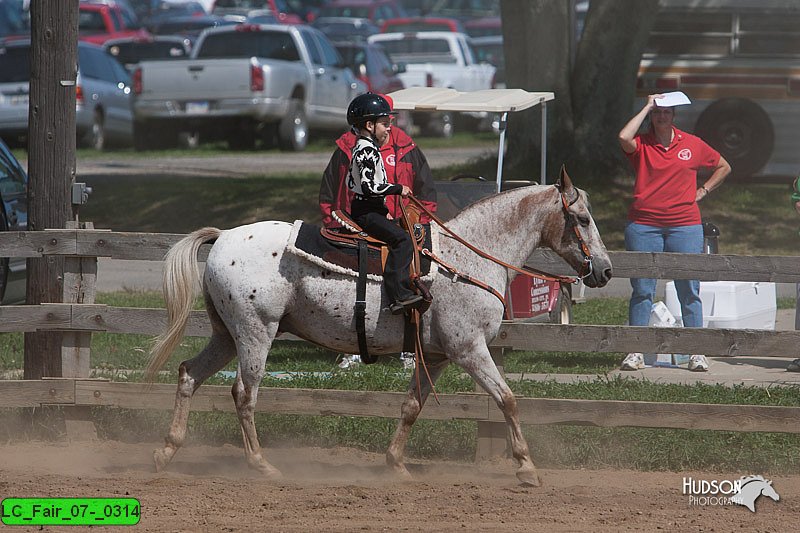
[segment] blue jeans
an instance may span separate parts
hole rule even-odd
[[[627,251],[690,253],[703,253],[703,225],[668,227],[651,226],[630,222],[625,229],[625,243]],[[655,279],[637,279],[631,278],[632,294],[629,305],[629,324],[633,326],[648,326],[657,283]],[[699,294],[699,280],[675,280],[675,289],[680,303],[683,323],[687,327],[702,327],[703,323],[702,303]]]

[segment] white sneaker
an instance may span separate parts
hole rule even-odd
[[[709,364],[707,358],[703,355],[691,355],[688,365],[688,370],[693,371],[700,372],[704,372],[709,370]]]
[[[404,370],[413,370],[415,367],[415,354],[412,352],[401,352],[400,357],[403,364]]]
[[[642,353],[638,352],[628,353],[621,365],[621,370],[625,371],[629,371],[638,370],[645,368],[644,357]]]
[[[343,354],[342,359],[338,365],[342,369],[348,369],[355,366],[361,364],[361,359],[359,354]]]

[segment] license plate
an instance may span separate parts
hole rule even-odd
[[[9,104],[19,106],[28,105],[29,101],[29,95],[13,95],[9,97]]]
[[[202,102],[187,102],[185,108],[186,114],[203,114],[209,112],[209,104],[206,100]]]

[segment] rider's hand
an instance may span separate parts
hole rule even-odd
[[[411,195],[412,195],[412,190],[406,185],[402,185],[402,189],[401,196],[403,197],[407,197]]]

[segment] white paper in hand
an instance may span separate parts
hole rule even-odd
[[[686,105],[691,103],[686,94],[681,91],[674,91],[676,92],[663,93],[662,98],[656,98],[654,101],[657,107],[670,107],[682,105]]]

